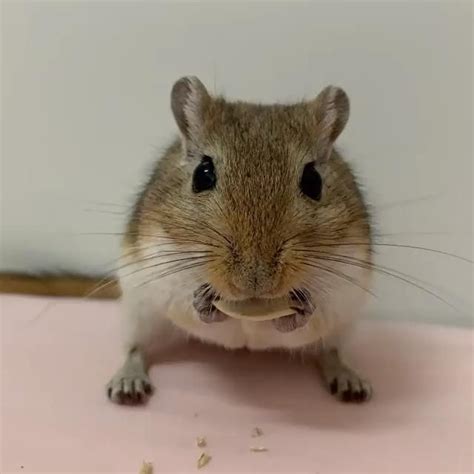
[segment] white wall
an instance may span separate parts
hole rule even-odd
[[[386,237],[386,241],[438,248],[472,257],[472,7],[470,2],[426,2],[238,3],[55,2],[8,2],[2,3],[2,269],[60,269],[103,272],[117,255],[118,235],[83,235],[122,232],[123,212],[154,157],[176,131],[169,108],[169,90],[174,80],[185,74],[197,74],[212,91],[247,100],[286,101],[313,96],[329,82],[343,86],[352,98],[352,117],[339,143],[366,185],[381,232],[403,234]],[[450,301],[465,312],[460,313],[404,283],[381,277],[376,290],[380,295],[371,312],[388,317],[468,322],[472,303],[472,266],[440,255],[414,250],[380,248],[380,260],[446,289]]]

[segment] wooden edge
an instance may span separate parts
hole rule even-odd
[[[94,299],[115,299],[119,298],[121,293],[118,283],[115,279],[104,279],[99,277],[95,277],[68,275],[32,275],[16,273],[0,273],[0,293],[9,294],[37,295],[44,296],[79,297],[86,297]]]

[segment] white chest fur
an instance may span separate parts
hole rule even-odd
[[[139,343],[143,341],[151,341],[158,336],[157,329],[167,322],[171,322],[186,333],[202,340],[223,346],[230,349],[243,348],[258,350],[277,348],[296,348],[314,344],[332,334],[336,329],[355,317],[365,301],[367,293],[360,289],[368,284],[371,274],[366,270],[359,268],[352,269],[351,276],[359,281],[359,287],[347,281],[335,280],[331,290],[321,302],[315,299],[316,309],[306,325],[291,332],[284,333],[277,330],[270,321],[254,322],[229,318],[223,322],[206,323],[200,320],[192,305],[193,293],[198,284],[187,281],[183,283],[183,276],[174,276],[151,283],[141,284],[150,279],[143,270],[143,263],[127,268],[127,272],[119,276],[123,292],[123,303],[125,307],[126,327],[125,337],[129,343]]]
[[[207,323],[201,321],[192,307],[192,301],[181,298],[171,300],[168,308],[167,317],[176,325],[190,334],[202,340],[215,343],[231,349],[245,347],[250,349],[259,350],[281,347],[292,348],[304,346],[317,341],[326,331],[324,321],[320,312],[316,311],[305,326],[288,333],[282,333],[275,328],[271,321],[262,321],[256,322],[229,318],[221,322]]]

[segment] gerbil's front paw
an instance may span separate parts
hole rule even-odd
[[[354,402],[358,403],[368,401],[372,395],[372,388],[369,382],[361,378],[352,370],[346,367],[338,367],[336,370],[327,372],[323,374],[324,380],[331,394],[335,396],[340,400],[344,402]]]
[[[225,321],[229,317],[216,308],[213,303],[219,299],[215,292],[209,284],[202,284],[194,293],[193,306],[197,312],[201,321],[208,324]]]
[[[126,371],[120,370],[111,380],[107,385],[107,395],[111,401],[120,404],[125,404],[136,405],[145,403],[148,397],[153,393],[154,389],[148,376],[144,373],[127,373]]]

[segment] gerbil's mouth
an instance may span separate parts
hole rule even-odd
[[[284,332],[289,332],[305,325],[316,308],[310,294],[306,289],[293,289],[286,297],[273,299],[253,298],[236,301],[230,301],[221,299],[209,284],[202,284],[194,293],[193,305],[202,321],[209,324],[224,321],[229,318],[240,319],[251,321],[271,321],[277,330]]]

